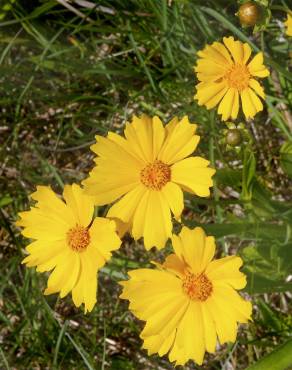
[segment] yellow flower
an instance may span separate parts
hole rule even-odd
[[[292,36],[292,16],[289,14],[287,14],[287,19],[285,23],[284,23],[287,28],[286,30],[286,34],[289,36]]]
[[[223,38],[224,45],[216,41],[211,45],[207,45],[203,50],[198,52],[199,59],[195,71],[200,82],[196,85],[197,91],[195,97],[198,101],[198,105],[204,105],[210,110],[219,104],[218,110],[218,114],[222,115],[222,120],[226,121],[228,118],[236,119],[238,115],[240,105],[239,98],[240,95],[243,112],[246,118],[253,118],[257,113],[263,109],[262,103],[257,94],[264,100],[265,96],[263,88],[254,77],[263,78],[268,76],[269,72],[263,64],[263,54],[260,52],[248,63],[251,53],[251,48],[247,43],[243,43],[239,41],[234,41],[233,37],[227,37]]]
[[[236,290],[244,288],[246,284],[246,276],[238,270],[243,263],[239,257],[231,256],[212,261],[215,251],[215,242],[213,236],[206,236],[202,228],[198,227],[192,230],[184,226],[179,236],[173,235],[172,242],[175,253],[168,256],[162,265],[157,264],[158,269],[142,269],[134,270],[129,273],[130,280],[119,283],[123,286],[121,298],[130,300],[129,308],[137,318],[147,322],[141,334],[143,341],[143,348],[147,349],[149,354],[157,353],[162,356],[168,353],[169,361],[176,361],[176,365],[184,365],[190,358],[202,365],[205,350],[212,353],[215,351],[217,336],[220,344],[236,341],[237,323],[245,323],[251,318],[252,304],[240,297]]]
[[[28,267],[37,266],[37,271],[42,272],[54,269],[49,278],[47,288],[43,294],[60,293],[61,298],[65,296],[71,291],[74,304],[78,307],[83,303],[85,304],[85,312],[92,310],[96,302],[97,282],[97,270],[102,267],[111,256],[111,251],[118,249],[121,243],[115,231],[115,222],[108,219],[98,217],[93,220],[94,206],[91,198],[84,194],[83,190],[77,184],[65,186],[63,194],[66,204],[47,186],[38,186],[37,191],[30,196],[38,203],[28,211],[19,213],[21,219],[16,223],[23,228],[22,233],[26,238],[36,239],[25,248],[29,254],[21,263],[26,263]]]
[[[136,240],[143,236],[145,247],[149,250],[153,245],[160,249],[164,246],[172,231],[171,211],[179,221],[184,206],[182,189],[202,197],[209,196],[212,183],[212,176],[216,170],[207,167],[210,162],[200,157],[188,157],[196,148],[200,138],[195,133],[196,125],[190,124],[186,116],[180,122],[176,117],[164,127],[162,123],[158,117],[151,118],[145,115],[140,118],[134,117],[132,123],[127,123],[124,132],[125,138],[114,133],[110,132],[107,137],[96,136],[97,143],[90,148],[99,156],[95,159],[96,165],[84,183],[85,190],[89,195],[94,196],[96,205],[102,205],[117,201],[110,209],[107,216],[111,218],[116,218],[127,224],[133,236]]]

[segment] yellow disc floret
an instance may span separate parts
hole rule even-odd
[[[141,171],[140,176],[141,182],[147,187],[153,190],[161,190],[163,186],[164,186],[170,181],[171,177],[171,172],[170,167],[166,164],[159,160],[158,160],[153,163],[149,164]]]
[[[199,274],[195,275],[189,272],[187,272],[183,279],[183,282],[182,287],[184,292],[188,295],[190,299],[194,300],[205,301],[209,298],[212,293],[213,289],[212,283],[204,273]]]
[[[240,92],[247,88],[249,85],[249,83],[251,76],[248,69],[246,65],[242,64],[234,64],[227,72],[224,78],[226,79],[227,84],[229,88],[234,88]]]
[[[84,251],[87,247],[90,241],[90,237],[88,229],[82,226],[78,225],[76,225],[76,226],[70,229],[67,234],[67,240],[68,244],[73,251],[80,252]]]

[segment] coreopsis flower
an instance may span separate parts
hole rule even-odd
[[[264,90],[256,78],[263,78],[268,76],[269,72],[263,63],[263,53],[259,52],[254,58],[249,61],[251,54],[251,48],[247,43],[243,43],[239,41],[235,41],[233,37],[223,37],[223,43],[215,42],[211,45],[207,45],[204,49],[198,52],[199,59],[195,68],[199,82],[196,87],[197,91],[195,97],[199,105],[205,105],[207,109],[211,109],[218,105],[218,114],[222,115],[222,120],[227,121],[230,117],[233,119],[237,118],[240,106],[240,98],[243,112],[246,118],[253,118],[257,113],[263,109],[263,105],[258,96],[265,100],[265,95]]]
[[[77,184],[65,186],[63,194],[65,202],[60,199],[48,186],[38,186],[36,191],[30,196],[38,203],[28,211],[19,213],[20,219],[17,224],[23,227],[22,234],[26,237],[35,240],[25,248],[29,254],[23,261],[28,267],[37,266],[37,271],[41,272],[53,270],[48,280],[47,286],[44,295],[60,292],[60,298],[65,297],[71,290],[74,304],[78,307],[84,302],[86,312],[92,310],[96,302],[97,282],[97,272],[111,256],[111,251],[118,249],[121,242],[115,231],[115,222],[105,218],[97,217],[93,219],[94,207],[93,202]]]
[[[168,353],[169,361],[176,361],[176,365],[184,365],[190,358],[198,364],[202,364],[205,351],[214,353],[217,340],[222,344],[226,342],[234,342],[236,339],[238,323],[245,323],[251,318],[252,304],[244,299],[235,291],[246,287],[246,276],[238,270],[242,264],[241,258],[234,256],[213,260],[215,249],[215,242],[213,236],[206,236],[202,228],[198,227],[192,230],[184,226],[179,236],[173,235],[172,242],[175,253],[168,256],[162,265],[157,264],[157,269],[139,269],[129,272],[130,280],[119,283],[124,287],[120,298],[129,300],[129,308],[138,319],[147,322],[141,334],[143,341],[143,348],[148,350],[149,355],[156,353],[162,356]]]
[[[286,27],[286,33],[288,36],[292,36],[292,16],[289,14],[287,14],[287,19],[285,23],[284,23]]]
[[[158,117],[151,118],[145,115],[140,118],[134,117],[131,123],[127,123],[124,132],[125,138],[109,131],[107,137],[96,136],[97,143],[90,148],[99,156],[95,159],[96,165],[84,182],[85,190],[88,194],[95,197],[95,204],[102,205],[115,202],[107,213],[108,217],[118,219],[127,224],[133,236],[136,240],[143,236],[145,248],[149,249],[153,246],[160,248],[164,247],[167,239],[171,236],[172,228],[171,211],[177,220],[179,220],[184,206],[183,195],[184,190],[202,197],[209,196],[212,183],[212,176],[216,170],[208,167],[209,161],[197,156],[188,157],[196,148],[200,138],[195,134],[196,124],[190,124],[187,116],[180,120],[174,118],[164,127],[161,121]]]

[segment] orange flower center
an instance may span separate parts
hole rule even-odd
[[[205,301],[209,298],[212,293],[213,289],[212,283],[204,273],[199,274],[195,275],[189,272],[187,272],[183,279],[183,283],[182,285],[184,293],[188,295],[190,299],[194,300]]]
[[[227,72],[225,76],[225,80],[226,80],[228,85],[230,88],[234,88],[240,92],[243,90],[248,87],[250,79],[250,74],[248,69],[246,65],[240,64],[234,64]]]
[[[70,229],[67,233],[67,240],[68,244],[73,251],[81,252],[85,250],[88,245],[90,241],[90,237],[88,229],[82,226],[78,225],[76,225],[76,226]]]
[[[141,170],[140,177],[142,183],[147,187],[153,190],[161,190],[163,186],[164,186],[170,181],[171,177],[171,172],[170,167],[166,164],[159,160],[156,160],[154,163],[148,164],[145,168]]]

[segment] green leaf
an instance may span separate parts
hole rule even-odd
[[[248,246],[242,250],[241,255],[244,261],[244,271],[248,277],[246,290],[251,294],[258,293],[280,292],[292,290],[292,282],[286,282],[286,278],[290,273],[292,265],[292,243],[278,244],[272,240],[271,241],[263,240],[254,245]]]
[[[256,166],[256,161],[253,152],[250,151],[250,149],[246,148],[244,152],[243,168],[242,175],[242,189],[241,198],[246,201],[251,200],[252,195],[252,191],[253,181],[255,176]]]
[[[206,231],[208,235],[212,235],[218,238],[225,236],[230,236],[232,235],[240,237],[243,241],[244,239],[248,240],[252,239],[257,240],[263,239],[268,240],[278,240],[284,242],[286,239],[287,229],[287,225],[279,225],[266,222],[256,223],[249,222],[248,223],[246,219],[242,219],[242,221],[237,223],[228,223],[222,224],[218,223],[208,224],[201,224],[197,222],[188,220],[184,220],[186,225],[193,227],[196,226],[200,226]]]
[[[283,326],[282,322],[278,317],[275,311],[265,303],[263,299],[260,299],[256,302],[263,320],[264,325],[269,328],[270,328],[276,332],[280,332],[283,330]]]
[[[220,169],[216,170],[215,178],[218,183],[218,184],[222,184],[224,186],[229,186],[235,188],[239,187],[241,184],[242,177],[241,172],[242,171],[225,168],[224,169]]]
[[[280,160],[281,166],[284,172],[290,177],[292,177],[292,143],[290,140],[289,142],[285,142],[281,147],[280,152]]]
[[[292,338],[282,345],[277,347],[273,352],[259,360],[254,365],[250,366],[247,370],[283,370],[287,369],[287,370],[291,369],[292,363]]]
[[[12,198],[8,196],[5,196],[1,198],[0,201],[0,208],[5,206],[13,202],[13,199]]]

